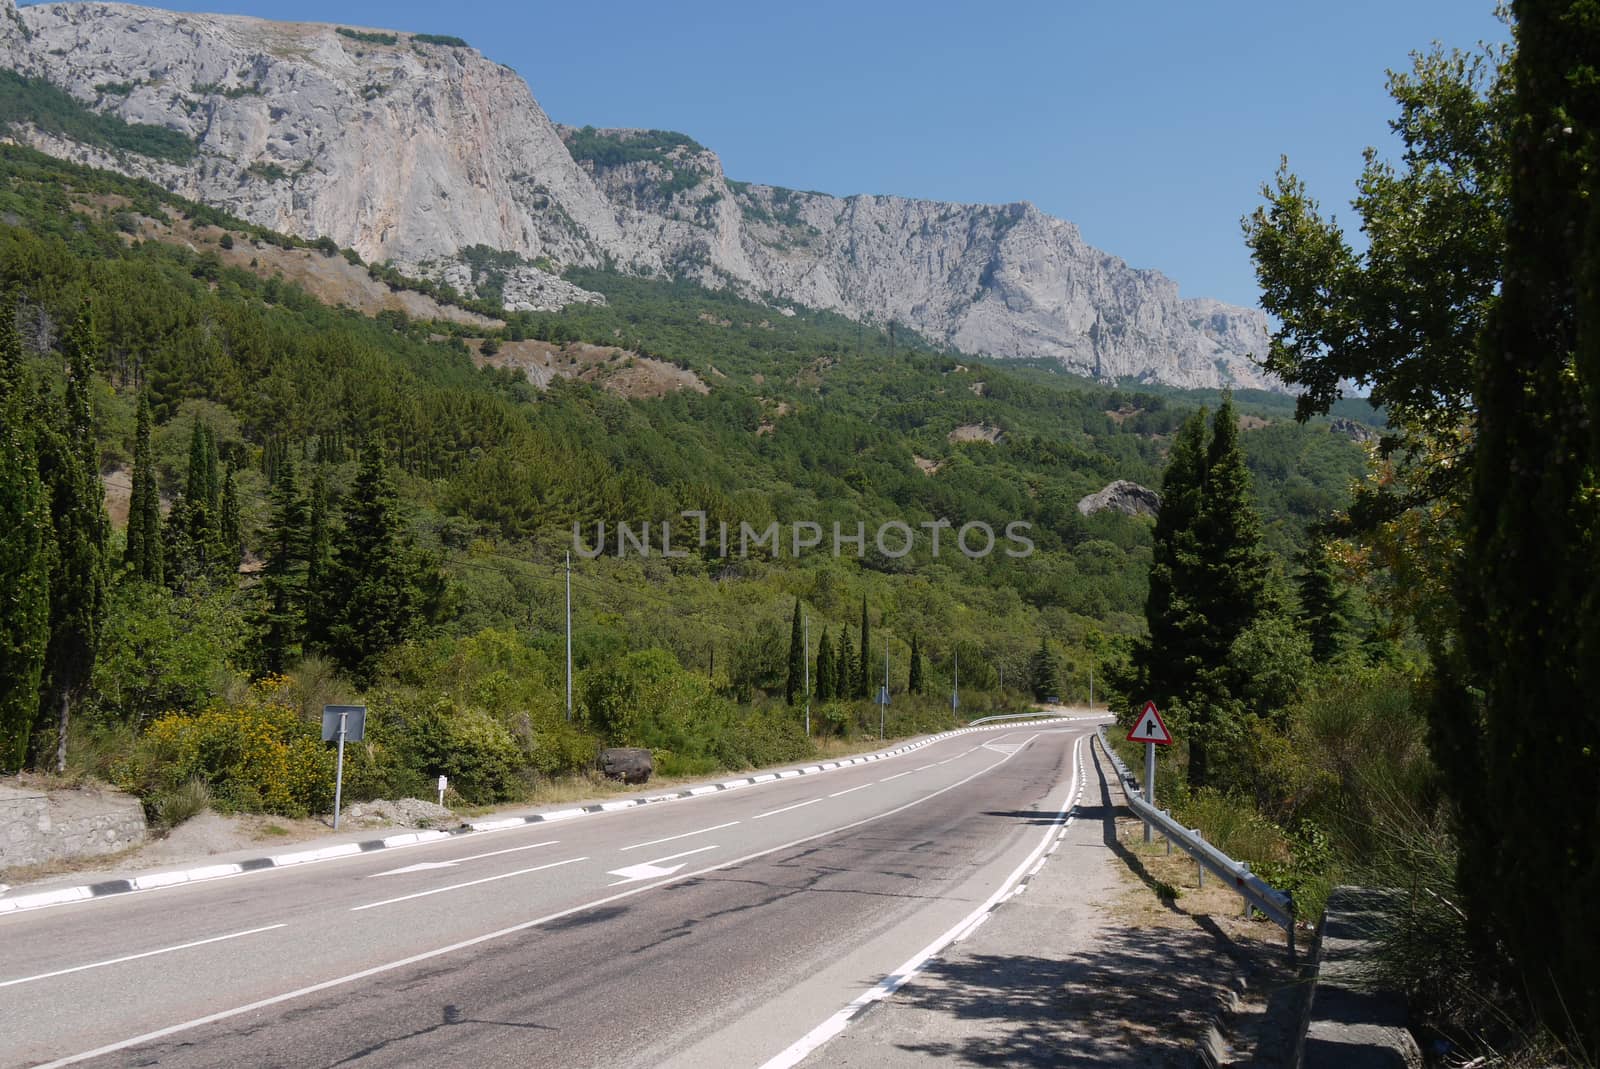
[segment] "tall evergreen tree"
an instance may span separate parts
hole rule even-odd
[[[228,572],[236,571],[243,553],[243,541],[242,520],[235,476],[233,468],[230,463],[225,469],[220,494],[217,537],[220,553],[219,562]]]
[[[914,694],[921,694],[924,688],[923,667],[918,636],[914,633],[912,638],[909,667],[908,690]]]
[[[52,429],[40,432],[40,476],[49,488],[55,549],[50,584],[50,634],[46,657],[40,709],[40,727],[55,727],[56,743],[53,764],[57,771],[64,771],[72,707],[80,689],[92,673],[106,602],[106,544],[109,527],[99,478],[90,391],[95,370],[95,342],[92,322],[86,308],[63,338],[66,373],[65,404]]]
[[[1042,702],[1052,697],[1059,697],[1061,677],[1059,661],[1054,651],[1050,648],[1047,637],[1041,636],[1040,647],[1033,656],[1030,666],[1030,682],[1035,699]]]
[[[0,589],[4,611],[0,613],[0,772],[15,771],[25,763],[31,730],[39,707],[40,687],[50,633],[49,620],[52,536],[49,497],[40,478],[31,423],[23,398],[27,387],[22,370],[22,348],[11,300],[0,299]]]
[[[797,696],[804,696],[807,655],[804,646],[801,604],[797,598],[793,612],[785,688],[786,703],[791,706],[795,704]]]
[[[307,504],[309,513],[306,549],[305,604],[305,634],[309,637],[321,636],[327,633],[328,614],[322,599],[332,561],[332,524],[330,516],[331,503],[325,473],[319,468],[313,475]]]
[[[1146,609],[1149,638],[1135,650],[1135,677],[1128,696],[1133,705],[1148,697],[1165,706],[1178,696],[1193,695],[1206,659],[1205,621],[1199,606],[1200,564],[1197,534],[1206,468],[1206,414],[1204,408],[1187,419],[1174,438],[1161,488],[1161,504],[1154,530]]]
[[[1162,505],[1156,525],[1146,609],[1149,638],[1136,652],[1136,683],[1147,697],[1169,707],[1181,704],[1187,711],[1188,781],[1192,787],[1205,786],[1211,776],[1211,749],[1238,729],[1239,703],[1233,699],[1241,684],[1229,661],[1234,643],[1267,607],[1268,564],[1261,547],[1260,522],[1252,503],[1248,470],[1238,441],[1237,418],[1230,395],[1225,395],[1206,435],[1204,410],[1187,420],[1175,440],[1163,482]]]
[[[276,475],[271,494],[272,512],[263,540],[262,590],[265,601],[262,613],[262,644],[263,666],[268,673],[280,673],[299,655],[307,621],[307,580],[310,537],[307,516],[307,504],[300,490],[292,461],[285,456],[275,464]]]
[[[134,455],[134,464],[125,556],[125,561],[135,578],[158,584],[163,580],[163,554],[159,489],[151,442],[153,420],[148,395],[142,393],[138,415]]]
[[[1439,672],[1440,692],[1432,737],[1458,810],[1461,882],[1469,914],[1487,952],[1503,945],[1543,1021],[1595,1057],[1600,1051],[1600,975],[1593,948],[1600,945],[1600,592],[1596,534],[1600,529],[1600,60],[1600,12],[1581,0],[1517,0],[1509,208],[1502,287],[1478,351],[1475,395],[1478,423],[1463,566],[1459,570],[1462,655]],[[1529,888],[1538,888],[1538,908],[1529,908]]]
[[[839,700],[849,700],[857,693],[857,676],[859,665],[851,642],[848,624],[841,627],[836,659],[835,698]]]
[[[408,545],[395,488],[381,443],[374,438],[363,449],[358,473],[344,511],[344,523],[334,540],[334,553],[316,597],[324,617],[325,632],[319,638],[325,649],[360,685],[370,684],[381,656],[413,635],[423,621],[415,558]]]
[[[835,678],[835,663],[833,645],[825,627],[820,637],[816,660],[816,676],[815,691],[817,702],[824,703],[836,699]]]
[[[873,694],[871,682],[872,676],[870,626],[866,598],[862,597],[859,660],[857,664],[854,682],[855,696],[859,699],[869,699]]]
[[[1337,660],[1347,647],[1349,638],[1349,596],[1339,580],[1325,542],[1316,541],[1298,555],[1297,562],[1303,570],[1297,581],[1300,606],[1299,619],[1302,628],[1311,641],[1312,656],[1320,663],[1327,664]]]

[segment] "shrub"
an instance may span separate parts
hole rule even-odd
[[[196,779],[207,786],[219,811],[261,811],[296,817],[327,811],[333,799],[333,757],[321,741],[319,730],[302,722],[287,696],[282,677],[269,677],[253,687],[239,705],[216,705],[197,715],[167,714],[153,722],[129,760],[116,770],[119,784],[140,794],[150,805]]]
[[[204,779],[195,777],[174,788],[163,791],[156,795],[151,806],[156,820],[163,828],[172,829],[205,811],[212,803],[211,790]]]

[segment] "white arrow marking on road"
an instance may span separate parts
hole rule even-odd
[[[528,850],[551,845],[558,845],[560,840],[551,840],[463,857],[451,860],[432,862],[423,862],[404,867],[375,874],[367,878],[371,878],[453,867],[463,862]]]
[[[428,870],[454,867],[460,863],[459,861],[442,861],[440,862],[423,862],[369,876],[368,878],[404,874]]]
[[[683,868],[684,864],[667,867],[661,863],[719,848],[715,844],[682,852],[651,861],[616,870],[611,870],[606,874],[624,877],[619,881],[608,886],[612,886],[671,875]]]
[[[639,881],[670,875],[685,867],[685,863],[667,867],[658,866],[647,863],[643,863],[621,869],[608,872],[609,875],[619,876],[624,878],[608,886],[617,886],[624,883]]]

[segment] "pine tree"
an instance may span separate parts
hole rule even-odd
[[[40,473],[50,492],[54,547],[50,583],[49,641],[46,656],[40,713],[40,728],[55,727],[56,741],[53,766],[64,772],[71,712],[77,693],[92,672],[106,603],[106,544],[109,527],[99,478],[90,391],[95,370],[95,343],[92,323],[86,308],[63,339],[67,386],[64,406],[51,429],[39,431]]]
[[[309,514],[306,547],[305,606],[305,633],[308,638],[318,639],[327,633],[328,615],[320,594],[327,587],[327,579],[332,560],[332,531],[329,496],[326,478],[320,468],[312,477],[308,503]]]
[[[31,730],[39,708],[40,686],[50,634],[49,623],[52,534],[48,495],[40,478],[31,423],[22,399],[27,388],[22,370],[22,344],[16,329],[13,302],[0,298],[0,587],[5,611],[0,614],[0,772],[16,771],[25,763]]]
[[[307,578],[310,537],[307,519],[307,504],[299,488],[293,463],[286,456],[275,464],[277,476],[272,488],[272,512],[263,540],[262,590],[265,601],[262,617],[262,645],[263,667],[269,673],[280,673],[298,656],[306,627]]]
[[[151,443],[153,419],[148,394],[141,395],[136,434],[133,475],[125,561],[135,578],[160,585],[163,579],[163,554],[159,490]]]
[[[870,626],[866,598],[862,598],[859,659],[854,681],[855,696],[859,699],[869,699],[872,695],[871,680],[872,676]]]
[[[832,643],[825,627],[822,632],[816,657],[816,677],[815,690],[816,698],[819,703],[826,703],[835,699],[835,663]]]
[[[1325,542],[1318,541],[1309,546],[1297,556],[1297,563],[1304,569],[1297,582],[1300,606],[1299,623],[1311,642],[1312,654],[1319,663],[1327,664],[1337,660],[1347,647],[1349,638],[1349,594],[1341,585]]]
[[[334,540],[334,555],[315,597],[325,618],[321,642],[328,652],[362,687],[371,683],[381,656],[413,635],[422,621],[416,562],[406,540],[395,487],[380,442],[371,438],[362,452],[359,470],[344,512],[344,523]]]
[[[921,694],[924,688],[923,667],[918,636],[913,634],[910,654],[908,688],[912,694]]]
[[[797,599],[793,613],[785,689],[786,703],[793,706],[796,702],[797,695],[803,697],[805,682],[804,677],[807,657],[804,645],[801,603]]]
[[[1459,876],[1470,920],[1489,961],[1509,958],[1542,1021],[1593,1058],[1600,1049],[1600,974],[1593,950],[1600,940],[1600,682],[1600,568],[1596,568],[1596,532],[1600,530],[1600,170],[1600,26],[1593,5],[1570,0],[1518,0],[1505,258],[1500,295],[1490,314],[1476,360],[1477,427],[1464,559],[1459,570],[1461,651],[1442,665],[1431,741],[1454,800],[1460,845]]]
[[[1146,610],[1149,638],[1136,648],[1130,705],[1149,697],[1165,707],[1179,696],[1191,696],[1196,689],[1206,658],[1205,620],[1199,608],[1200,566],[1196,530],[1199,520],[1205,474],[1206,416],[1204,408],[1187,419],[1174,438],[1161,488],[1161,504],[1154,530]]]
[[[858,665],[850,637],[849,629],[846,625],[841,627],[840,637],[836,653],[835,682],[835,698],[839,700],[849,700],[856,692]]]

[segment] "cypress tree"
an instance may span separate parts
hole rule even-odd
[[[914,694],[922,694],[924,686],[923,668],[918,636],[913,633],[910,655],[908,685],[908,690]]]
[[[308,503],[309,514],[306,549],[305,604],[305,632],[309,639],[318,639],[327,633],[327,613],[321,599],[321,592],[326,588],[328,574],[332,559],[332,532],[328,489],[325,474],[319,469],[312,477]]]
[[[262,588],[266,604],[263,610],[262,643],[263,667],[269,673],[281,673],[298,655],[306,626],[306,613],[309,536],[306,501],[300,491],[292,462],[285,456],[275,464],[277,476],[271,491],[272,512],[263,540]]]
[[[1600,1051],[1600,975],[1593,951],[1600,942],[1600,583],[1595,544],[1600,525],[1600,170],[1600,26],[1593,5],[1572,0],[1518,0],[1505,257],[1500,296],[1492,310],[1476,360],[1477,427],[1464,559],[1459,569],[1461,652],[1443,666],[1431,740],[1457,807],[1460,879],[1469,917],[1490,961],[1503,946],[1542,1021],[1593,1057]]]
[[[219,550],[219,563],[230,572],[236,572],[243,552],[243,531],[235,476],[231,463],[225,468],[220,495],[217,535]]]
[[[815,691],[818,702],[823,703],[831,701],[836,697],[835,688],[835,663],[832,643],[824,627],[819,643],[816,661],[816,676]]]
[[[371,684],[380,656],[413,635],[421,621],[416,567],[405,538],[396,489],[381,445],[374,437],[364,447],[357,476],[344,512],[344,523],[334,540],[334,553],[316,596],[325,617],[322,641],[329,654],[362,686]]]
[[[807,657],[804,644],[801,603],[797,598],[793,613],[785,689],[786,701],[791,706],[795,704],[797,696],[803,697],[805,682],[805,669]]]
[[[1030,667],[1030,683],[1036,700],[1043,701],[1051,697],[1060,697],[1060,669],[1059,662],[1054,652],[1049,646],[1048,639],[1041,635],[1040,645],[1033,658]]]
[[[856,680],[858,664],[851,642],[848,625],[842,626],[836,656],[835,679],[835,698],[839,700],[847,700],[853,696],[856,690]]]
[[[33,432],[22,398],[26,388],[22,371],[22,348],[11,300],[0,300],[0,589],[4,598],[4,612],[0,614],[0,771],[15,771],[25,763],[31,730],[39,706],[40,688],[50,630],[51,524],[48,495],[39,475]]]
[[[136,434],[132,486],[125,561],[135,578],[158,584],[163,580],[163,553],[158,483],[151,445],[152,417],[148,394],[141,395]]]
[[[53,767],[64,772],[72,706],[79,689],[92,673],[106,601],[106,542],[109,528],[98,471],[90,390],[95,369],[95,346],[92,323],[86,308],[63,339],[67,385],[64,410],[52,421],[57,426],[40,432],[40,474],[50,494],[54,549],[50,582],[49,634],[39,715],[41,728],[53,725],[57,734]]]
[[[862,598],[859,659],[855,676],[855,694],[858,699],[866,699],[872,697],[871,674],[871,651],[870,628],[866,598]]]

